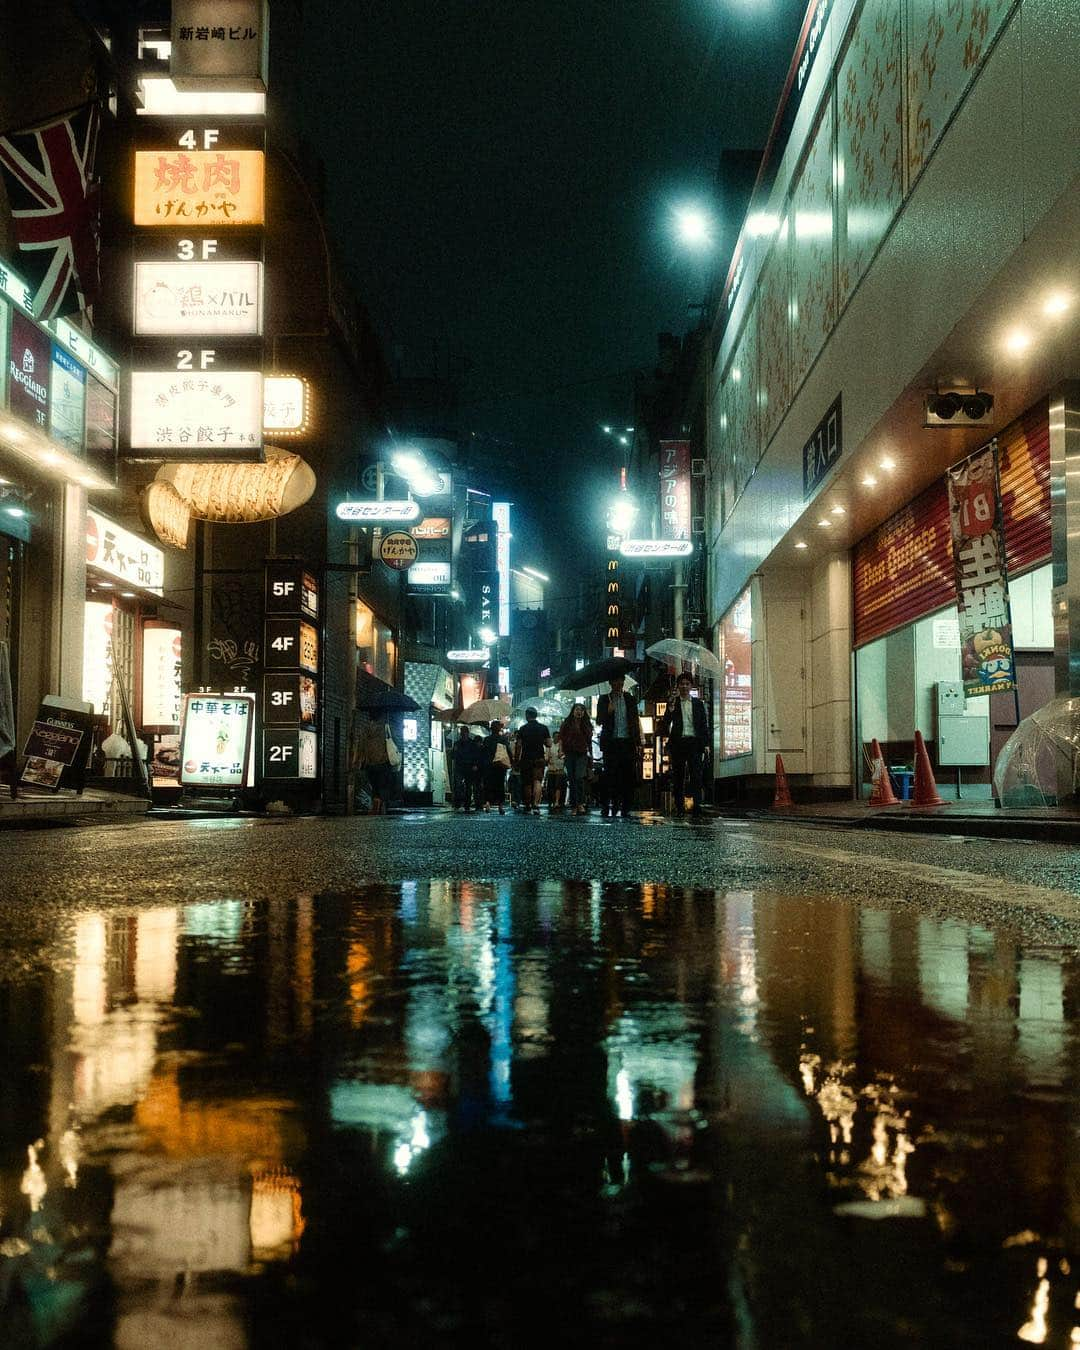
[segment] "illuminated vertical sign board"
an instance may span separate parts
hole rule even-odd
[[[265,158],[262,150],[170,149],[135,151],[133,224],[137,225],[205,229],[263,226]]]
[[[691,481],[690,442],[685,440],[661,440],[659,444],[660,457],[661,538],[672,540],[685,540],[691,537]]]
[[[496,545],[496,566],[499,590],[498,599],[498,635],[504,637],[510,635],[510,613],[511,531],[510,527],[511,507],[510,502],[494,502],[492,508],[493,519],[498,529]]]

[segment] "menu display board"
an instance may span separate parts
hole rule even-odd
[[[42,702],[24,747],[25,763],[21,777],[22,783],[55,791],[62,786],[81,788],[90,751],[92,731],[92,714],[74,709],[63,708]]]

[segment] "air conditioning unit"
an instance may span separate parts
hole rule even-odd
[[[934,392],[926,396],[924,425],[928,427],[958,427],[990,425],[994,401],[993,395],[983,390],[948,390]]]
[[[696,457],[691,459],[691,471],[693,476],[698,477],[703,477],[706,475],[707,467],[705,459]]]

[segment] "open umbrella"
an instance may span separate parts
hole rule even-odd
[[[510,703],[503,699],[483,699],[472,704],[462,712],[455,720],[459,723],[465,725],[473,725],[481,723],[487,723],[493,720],[503,720],[509,717],[512,711]]]
[[[620,675],[627,676],[630,671],[636,668],[637,663],[622,657],[612,657],[599,660],[583,667],[563,679],[559,689],[584,692],[591,686],[607,684],[615,676]],[[626,684],[630,687],[629,678]]]
[[[357,673],[356,694],[356,708],[375,712],[408,711],[418,710],[419,706],[415,700],[392,686],[360,669]]]
[[[559,699],[548,695],[546,696],[523,701],[520,707],[515,707],[511,716],[511,726],[519,725],[525,721],[525,712],[528,707],[536,708],[539,721],[561,723],[569,713],[573,703],[572,699]]]
[[[723,668],[717,657],[706,647],[701,644],[687,640],[671,638],[658,641],[646,649],[647,654],[663,662],[674,670],[678,671],[684,668],[696,670],[702,674],[720,677],[723,673]]]

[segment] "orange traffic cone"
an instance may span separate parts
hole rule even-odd
[[[869,806],[890,806],[899,804],[893,789],[889,775],[878,740],[873,737],[871,747],[872,771],[872,791],[869,801]]]
[[[781,754],[777,754],[775,764],[775,791],[773,805],[774,809],[794,806]]]
[[[928,754],[921,731],[915,730],[915,767],[914,790],[912,802],[913,806],[933,806],[946,804],[938,793]]]

